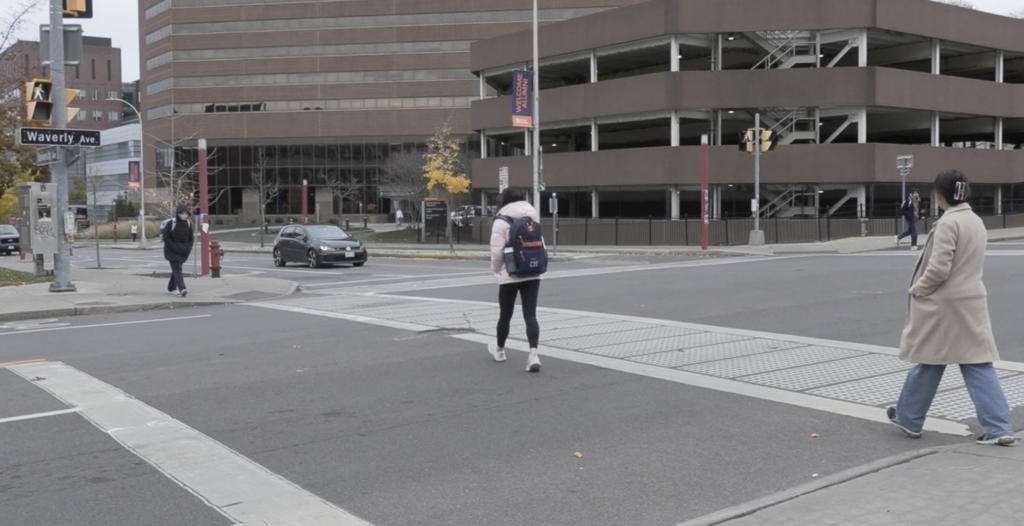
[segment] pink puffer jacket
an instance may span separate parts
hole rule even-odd
[[[493,221],[490,245],[491,253],[491,268],[499,284],[503,284],[540,279],[540,276],[522,278],[514,276],[510,276],[505,268],[503,251],[509,240],[509,233],[511,226],[507,221],[496,219]],[[525,217],[529,217],[540,223],[540,216],[533,206],[526,201],[519,201],[509,204],[498,211],[497,215],[508,217],[515,220]]]

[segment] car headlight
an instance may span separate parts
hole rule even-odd
[[[328,251],[332,250],[332,248],[328,246],[322,245],[319,248],[323,251]]]

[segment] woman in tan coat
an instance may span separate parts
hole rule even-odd
[[[982,280],[987,233],[982,221],[966,202],[970,195],[969,184],[962,172],[950,170],[937,175],[935,186],[938,205],[944,212],[929,236],[915,268],[909,293],[906,319],[900,347],[900,358],[917,364],[909,373],[896,406],[887,409],[889,419],[911,438],[919,438],[922,434],[923,424],[947,365],[959,365],[985,434],[976,439],[979,444],[1013,445],[1016,441],[1009,420],[1009,406],[1001,389],[993,364],[999,357],[992,331],[987,304],[987,292]]]

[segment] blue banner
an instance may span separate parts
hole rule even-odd
[[[513,102],[512,113],[512,127],[533,128],[533,110],[534,106],[533,101],[533,72],[525,70],[516,70],[512,72],[512,98]]]

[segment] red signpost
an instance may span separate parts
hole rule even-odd
[[[302,220],[302,224],[308,224],[308,180],[304,179],[303,182],[301,202]]]
[[[201,276],[207,276],[210,272],[210,261],[209,228],[208,224],[209,204],[208,166],[207,153],[207,145],[205,139],[199,139],[199,192],[200,218],[200,238]]]
[[[709,244],[709,231],[710,217],[709,194],[709,152],[708,135],[702,135],[701,140],[701,244],[702,250],[708,250]]]

